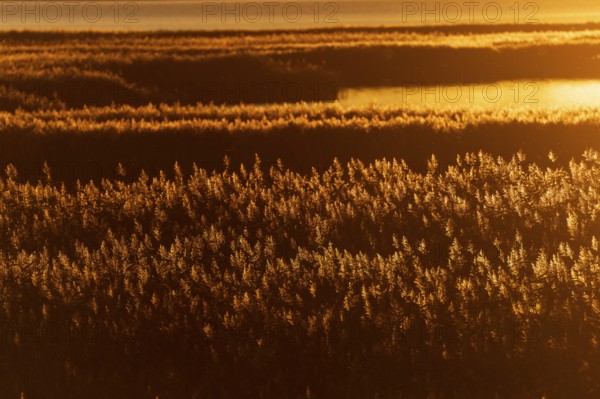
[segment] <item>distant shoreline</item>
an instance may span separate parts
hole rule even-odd
[[[600,22],[567,23],[522,24],[484,24],[480,23],[466,24],[398,25],[340,25],[328,27],[299,27],[291,29],[284,29],[278,28],[268,29],[134,29],[38,29],[25,28],[21,29],[3,29],[0,23],[0,35],[13,34],[24,34],[42,36],[50,34],[73,35],[90,34],[88,35],[141,34],[175,34],[201,36],[250,34],[255,35],[269,35],[287,33],[325,33],[330,34],[338,32],[343,33],[351,32],[372,33],[417,33],[421,34],[436,33],[461,34],[469,33],[482,34],[520,32],[545,32],[549,31],[562,32],[592,30],[600,30]]]

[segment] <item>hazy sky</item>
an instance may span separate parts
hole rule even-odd
[[[39,12],[30,13],[31,3],[15,2],[0,2],[0,29],[140,29],[253,29],[322,27],[338,25],[384,25],[458,23],[549,23],[600,22],[600,0],[372,0],[160,0],[147,0],[116,2],[112,0],[69,2],[78,4],[72,8],[66,6],[60,7],[39,6],[45,4],[64,4],[60,2],[37,2]],[[240,11],[231,14],[231,4],[221,8],[222,3],[256,3],[260,9],[249,7],[239,7]],[[426,10],[437,9],[450,9],[447,14],[443,12],[432,16]],[[285,8],[287,3],[300,4],[301,11],[296,10],[300,6]],[[492,5],[500,7],[499,19],[494,19],[497,14]],[[264,4],[277,4],[276,8],[267,8]],[[457,18],[456,6],[462,8]],[[488,6],[488,13],[481,12]]]

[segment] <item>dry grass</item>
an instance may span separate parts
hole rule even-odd
[[[243,32],[202,33],[182,32],[127,33],[9,32],[0,33],[0,86],[50,101],[53,107],[80,107],[87,105],[166,103],[203,103],[275,102],[335,99],[338,88],[345,86],[384,85],[421,82],[426,75],[428,83],[502,80],[506,79],[595,78],[600,76],[598,54],[600,31],[596,25],[572,26],[539,26],[537,30],[508,26],[487,30],[482,27],[425,29],[392,28],[376,30],[355,28],[290,32]],[[236,97],[226,93],[225,85],[237,83],[246,89],[251,85],[277,83],[297,84],[303,93],[295,99],[288,93],[253,98],[243,92]],[[320,85],[322,91],[316,92],[314,85]],[[325,86],[336,88],[324,93]],[[11,109],[0,101],[0,108]],[[213,92],[208,89],[210,85],[216,86]]]
[[[0,164],[10,164],[0,180],[0,396],[113,398],[335,398],[568,397],[590,399],[599,397],[600,343],[600,244],[600,153],[586,148],[600,149],[600,109],[552,110],[437,110],[382,107],[345,108],[331,103],[220,106],[197,104],[201,83],[291,81],[299,83],[380,84],[408,81],[423,74],[432,81],[518,77],[599,77],[599,25],[534,27],[356,28],[296,32],[218,33],[116,33],[0,32]],[[98,97],[90,98],[81,89],[98,88]]]
[[[361,107],[345,108],[336,104],[295,104],[260,106],[152,106],[134,107],[128,106],[6,113],[0,113],[0,164],[15,164],[22,172],[21,179],[34,182],[41,178],[44,162],[55,171],[55,178],[71,186],[78,180],[113,178],[120,163],[134,176],[143,170],[153,176],[179,162],[185,174],[190,173],[194,164],[212,170],[222,170],[225,156],[232,165],[251,164],[257,153],[267,167],[282,159],[293,170],[307,173],[314,167],[321,169],[336,158],[345,161],[355,158],[368,162],[382,158],[404,159],[414,169],[423,171],[430,156],[435,154],[443,166],[453,162],[457,155],[466,152],[484,150],[495,155],[508,156],[520,150],[540,165],[549,165],[548,153],[553,150],[562,166],[588,148],[600,148],[600,109],[584,108],[569,110],[475,110],[435,111],[424,108]]]
[[[484,154],[463,156],[447,171],[440,173],[433,159],[426,174],[414,173],[402,162],[332,164],[328,170],[305,177],[278,166],[263,174],[261,167],[211,174],[198,169],[187,179],[176,169],[173,179],[141,177],[130,185],[116,180],[81,187],[71,194],[50,184],[19,185],[11,167],[0,181],[0,263],[1,322],[10,323],[1,342],[6,353],[0,361],[0,394],[8,397],[24,390],[26,397],[63,396],[75,391],[88,398],[121,397],[310,397],[425,397],[478,396],[530,397],[534,393],[563,397],[595,398],[599,391],[594,378],[600,368],[598,317],[600,202],[600,154],[588,151],[581,162],[545,169],[525,164],[520,154],[507,161]],[[48,326],[61,329],[48,336]]]

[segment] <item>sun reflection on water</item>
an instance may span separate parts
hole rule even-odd
[[[548,80],[546,81],[508,81],[480,84],[466,84],[420,85],[410,84],[392,87],[346,89],[341,92],[339,102],[344,106],[379,104],[396,106],[423,107],[439,109],[468,108],[569,108],[585,106],[600,107],[600,80]]]

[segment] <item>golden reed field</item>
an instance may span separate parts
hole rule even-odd
[[[478,25],[199,32],[1,31],[0,40],[0,398],[380,398],[599,398],[600,388],[600,108],[586,104],[567,108],[502,107],[441,109],[433,105],[343,105],[335,101],[345,88],[492,82],[513,80],[600,79],[600,24]]]

